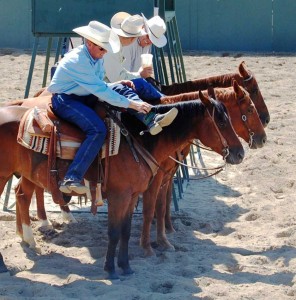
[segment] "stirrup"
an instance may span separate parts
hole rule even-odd
[[[140,135],[144,135],[145,132],[146,134],[146,132],[151,134],[152,135],[156,135],[162,131],[162,128],[159,123],[154,121],[149,127],[148,129],[144,130],[139,133]]]

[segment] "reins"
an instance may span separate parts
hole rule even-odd
[[[222,134],[221,133],[215,121],[214,116],[215,110],[215,106],[213,109],[212,116],[209,112],[207,108],[206,110],[207,112],[212,121],[215,128],[219,136],[221,142],[224,147],[225,148],[221,151],[225,153],[225,157],[224,155],[223,158],[225,161],[226,159],[229,154],[229,148],[226,140]]]
[[[241,116],[243,123],[247,130],[249,134],[249,147],[251,147],[253,143],[253,138],[254,134],[253,130],[252,132],[248,124],[248,120],[247,115],[242,112],[240,104],[245,98],[245,93],[244,91],[244,96],[242,98],[238,99],[238,104],[241,114]],[[248,78],[247,80],[249,80]]]
[[[105,104],[105,108],[109,115],[114,121],[121,129],[121,133],[125,136],[131,148],[136,161],[139,162],[137,158],[136,154],[133,149],[134,146],[138,152],[143,158],[151,169],[153,177],[152,178],[156,175],[157,171],[160,170],[166,174],[170,173],[163,168],[162,168],[156,160],[151,154],[150,152],[146,150],[128,130],[125,126],[109,106],[108,104]],[[224,164],[220,166],[211,168],[200,168],[195,166],[191,166],[184,163],[170,156],[168,157],[180,165],[184,166],[188,168],[200,170],[217,170],[213,173],[202,177],[196,178],[190,178],[190,180],[198,180],[210,177],[215,175],[221,172],[224,168],[226,164],[226,159],[229,154],[229,148],[226,140],[221,133],[215,121],[214,117],[215,111],[215,106],[211,115],[207,108],[206,110],[213,123],[214,126],[218,134],[222,144],[225,148],[221,151],[226,155],[223,156]],[[208,148],[207,150],[212,151]],[[129,141],[130,137],[132,139]]]
[[[213,109],[212,116],[210,113],[208,109],[206,107],[206,110],[213,123],[214,126],[220,138],[220,140],[224,148],[222,152],[226,153],[224,157],[223,155],[224,164],[220,166],[211,168],[202,168],[186,164],[170,156],[168,157],[180,165],[185,166],[185,167],[197,170],[217,170],[213,173],[202,177],[196,178],[190,178],[190,180],[198,180],[210,177],[215,175],[221,172],[224,168],[226,164],[226,159],[229,154],[229,148],[226,140],[222,134],[221,133],[215,121],[214,117],[215,111],[215,106]],[[202,148],[209,151],[213,151],[209,148],[204,147]],[[192,142],[190,143],[197,146],[200,146]]]

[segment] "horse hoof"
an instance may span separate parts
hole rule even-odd
[[[165,251],[170,252],[175,252],[175,247],[171,245],[170,247],[167,247],[166,246]]]
[[[166,228],[166,232],[167,234],[171,234],[176,232],[174,228],[172,227],[168,228]]]
[[[117,273],[115,271],[113,272],[108,272],[108,275],[106,279],[111,280],[119,280],[120,279]]]
[[[39,247],[34,246],[36,247],[33,248],[29,247],[36,252],[38,254],[42,254],[41,248]]]
[[[131,275],[135,273],[130,267],[126,267],[128,268],[124,268],[123,271],[122,275],[126,275],[124,276],[128,275]]]
[[[156,256],[156,255],[153,249],[151,247],[147,249],[144,249],[144,257],[149,257]]]
[[[160,251],[173,252],[175,251],[175,247],[173,245],[168,242],[158,242],[158,248]]]
[[[53,229],[53,227],[51,223],[47,220],[40,220],[40,228],[47,229]]]

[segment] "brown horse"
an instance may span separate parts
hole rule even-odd
[[[186,93],[194,91],[205,90],[211,86],[214,87],[227,87],[232,86],[233,78],[250,93],[249,94],[254,103],[264,128],[269,123],[270,119],[269,113],[262,96],[255,76],[248,70],[244,61],[239,64],[238,73],[233,73],[216,76],[189,81],[182,83],[177,83],[167,86],[159,84],[156,84],[156,81],[152,79],[152,83],[166,95],[177,95],[181,93]],[[74,217],[71,213],[68,206],[62,206],[61,210],[64,220],[69,221],[76,221]],[[45,209],[37,209],[38,217],[42,222],[43,225],[48,225]],[[35,97],[47,95],[52,96],[44,88],[35,94]],[[43,191],[37,188],[36,189],[36,198],[43,197]],[[29,101],[23,104],[27,105],[35,105],[35,100],[26,100]],[[43,201],[37,201],[40,205],[44,207]],[[251,148],[257,144],[253,142]],[[243,136],[238,131],[238,136]],[[242,138],[246,141],[246,136]],[[244,125],[248,126],[247,121]]]
[[[179,165],[171,159],[167,159],[162,165],[166,172],[159,172],[156,176],[148,189],[143,195],[143,226],[140,245],[143,247],[146,257],[154,254],[150,241],[150,228],[156,210],[157,228],[157,243],[163,249],[174,249],[167,239],[165,232],[165,223],[169,232],[174,232],[170,217],[171,190],[173,182],[173,177]],[[251,149],[262,148],[266,141],[266,134],[255,107],[247,92],[233,80],[233,88],[218,88],[214,89],[215,95],[218,99],[226,105],[234,128],[238,135],[248,142]],[[165,98],[161,102],[162,104],[171,103],[178,101],[188,99],[197,99],[199,94],[194,92]],[[190,143],[180,148],[178,152],[185,158],[190,150]],[[150,204],[155,200],[155,212],[152,205]],[[174,154],[174,158],[178,160],[178,155]]]
[[[182,93],[186,93],[191,92],[202,90],[207,90],[209,86],[215,87],[228,87],[232,86],[232,79],[236,80],[240,86],[244,87],[249,94],[258,112],[261,121],[264,127],[266,127],[270,121],[270,115],[267,107],[264,101],[262,94],[260,90],[256,79],[253,73],[247,68],[246,64],[243,60],[238,67],[238,73],[232,73],[198,79],[193,80],[180,83],[174,83],[170,85],[164,85],[151,78],[146,79],[151,83],[166,96],[178,95]],[[44,95],[50,95],[44,88],[37,92],[35,96]]]
[[[237,134],[247,142],[251,149],[262,148],[266,141],[266,135],[255,108],[247,92],[237,84],[234,79],[232,88],[215,88],[216,97],[225,104],[231,117],[232,124]],[[166,201],[164,196],[160,197],[156,202],[156,197],[158,189],[156,179],[154,180],[154,184],[151,185],[145,193],[144,199],[148,198],[147,203],[149,203],[148,208],[151,209],[150,202],[155,202],[161,208],[160,203],[166,203],[166,226],[169,231],[174,231],[170,218],[170,207],[171,191],[165,188],[172,184],[174,172],[163,179],[162,187],[160,192],[164,195],[166,190],[168,196]],[[144,222],[141,243],[145,251],[146,255],[151,255],[153,252],[150,246],[150,240],[149,235],[153,212],[145,208],[146,201],[144,201]],[[39,219],[43,220],[43,225],[47,221],[44,206],[43,190],[36,185],[37,212]],[[161,104],[175,103],[181,101],[187,101],[193,99],[197,99],[200,95],[196,92],[174,96],[170,96],[162,99]],[[38,103],[34,98],[26,100],[23,104],[30,106],[38,105],[43,107],[48,100],[45,98],[40,97]],[[157,239],[159,244],[166,248],[171,248],[170,244],[166,242],[167,240],[164,234],[159,234]],[[158,215],[158,232],[163,233],[164,231],[162,224],[163,214],[162,210]],[[165,164],[170,166],[165,168],[166,170],[170,169],[175,170],[176,166],[170,158]],[[68,206],[61,206],[61,210],[64,216],[66,215],[71,216]],[[189,145],[184,148],[179,150],[185,156],[189,153]],[[159,174],[156,176],[160,177],[164,174]]]
[[[243,87],[248,91],[253,102],[258,112],[261,121],[264,127],[266,127],[270,121],[270,116],[257,82],[255,76],[248,70],[244,61],[239,64],[238,73],[232,73],[215,76],[193,80],[182,83],[175,83],[171,85],[163,85],[153,80],[154,79],[148,80],[157,87],[163,94],[168,95],[177,95],[183,93],[185,93],[202,90],[206,90],[209,86],[218,87],[228,87],[232,85],[232,80],[234,79]]]
[[[262,147],[266,140],[266,136],[257,114],[256,110],[245,90],[239,87],[235,80],[233,82],[233,88],[229,89],[216,89],[216,97],[225,104],[231,116],[232,123],[237,134],[249,144],[251,149]],[[37,187],[36,186],[37,212],[38,217],[42,222],[42,226],[49,225],[44,206],[43,190]],[[192,93],[188,93],[172,96],[165,97],[161,102],[162,104],[175,103],[181,101],[185,101],[198,99],[198,92],[194,92]],[[19,104],[31,107],[37,105],[44,108],[50,99],[46,97],[38,97],[38,102],[36,98],[11,102],[11,104]],[[64,219],[68,221],[76,221],[70,211],[68,206],[61,206],[61,211]]]
[[[219,102],[200,95],[201,101],[185,102],[172,105],[155,106],[157,113],[164,113],[173,107],[177,108],[179,112],[174,122],[160,134],[156,136],[146,135],[142,137],[137,134],[143,129],[143,125],[130,116],[123,115],[123,120],[127,127],[138,142],[150,152],[159,166],[182,145],[193,139],[198,139],[204,144],[210,147],[219,154],[224,156],[228,163],[237,164],[242,162],[244,155],[244,150],[232,127],[225,106]],[[106,196],[108,200],[108,233],[109,241],[104,269],[108,272],[109,278],[118,278],[115,268],[114,258],[118,242],[120,242],[117,264],[125,275],[134,272],[130,269],[128,254],[128,244],[130,236],[132,215],[138,195],[146,190],[152,178],[152,172],[146,161],[140,157],[138,163],[134,158],[128,143],[122,138],[119,154],[109,158],[109,175],[106,184]],[[13,174],[22,175],[21,191],[16,192],[20,196],[17,201],[17,230],[24,239],[28,238],[23,233],[22,223],[30,225],[27,203],[30,203],[31,198],[35,185],[50,191],[47,180],[48,168],[47,156],[27,149],[19,145],[16,140],[20,120],[27,108],[14,106],[0,109],[0,138],[3,142],[0,152],[0,193],[2,193],[6,183]],[[63,177],[70,161],[58,160],[59,176]],[[86,179],[93,181],[97,175],[96,164],[91,166],[86,175]],[[29,237],[28,243],[32,242]]]

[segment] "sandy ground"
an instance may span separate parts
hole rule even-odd
[[[50,220],[55,228],[50,233],[39,230],[39,222],[33,222],[34,235],[41,251],[39,255],[21,243],[21,239],[15,235],[15,211],[2,212],[3,194],[0,203],[0,248],[11,275],[0,275],[0,299],[178,299],[257,299],[296,299],[296,255],[295,172],[296,160],[294,147],[295,143],[296,115],[295,86],[296,76],[293,72],[296,62],[296,55],[288,55],[233,53],[187,53],[184,57],[187,78],[191,79],[236,71],[239,63],[244,60],[255,75],[271,115],[271,122],[266,130],[268,141],[264,148],[250,151],[245,143],[246,155],[242,164],[228,167],[220,175],[199,181],[191,181],[179,201],[180,211],[172,214],[176,232],[168,237],[177,250],[173,252],[161,252],[156,247],[156,257],[144,258],[139,243],[142,217],[140,208],[133,220],[130,248],[130,263],[136,274],[112,282],[104,279],[103,263],[107,245],[107,217],[104,213],[92,216],[87,205],[81,209],[75,205],[77,224],[66,224],[47,194],[46,201]],[[0,51],[0,67],[2,76],[0,82],[0,100],[23,98],[26,84],[30,60],[30,52],[5,49]],[[45,57],[38,54],[31,89],[31,95],[41,87]],[[207,153],[203,153],[205,164],[209,165],[212,161]],[[221,164],[221,158],[215,155],[214,164]],[[13,204],[14,196],[12,192],[9,204]],[[155,226],[151,234],[155,239]]]

